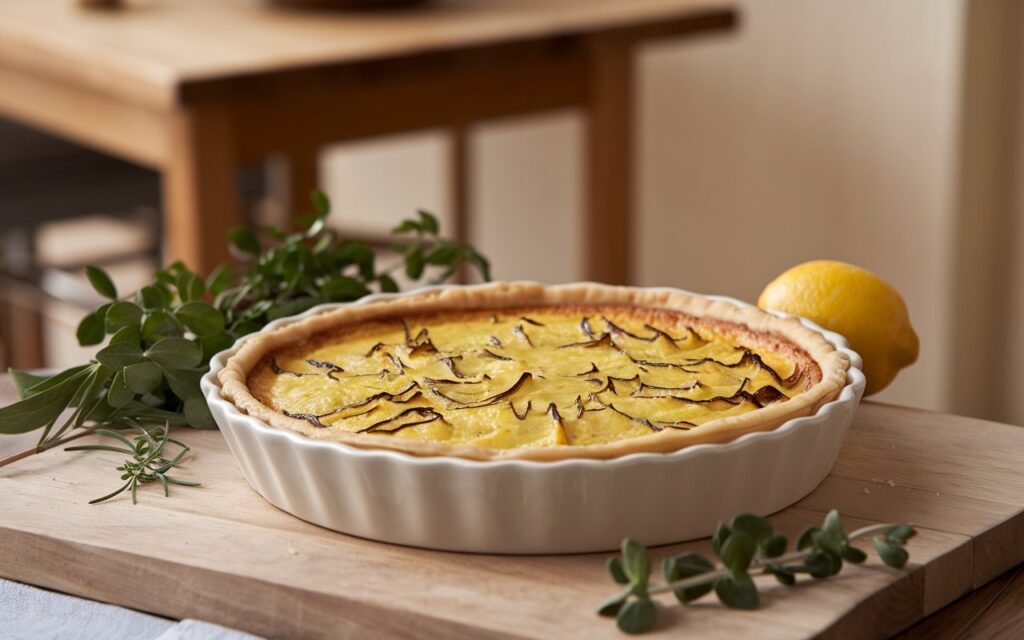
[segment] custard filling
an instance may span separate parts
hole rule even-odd
[[[384,319],[348,326],[269,353],[252,372],[247,383],[255,398],[275,410],[314,426],[307,435],[328,439],[337,431],[501,449],[604,444],[666,430],[690,430],[715,419],[737,415],[787,400],[820,380],[820,369],[802,350],[780,338],[753,335],[740,326],[704,321],[679,312],[608,306],[575,306],[463,311]]]

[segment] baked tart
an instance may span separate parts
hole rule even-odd
[[[251,336],[219,373],[223,396],[244,412],[272,426],[297,432],[311,439],[341,442],[355,447],[390,449],[420,456],[444,455],[483,460],[526,459],[610,458],[638,452],[669,452],[697,444],[727,442],[749,432],[772,430],[791,418],[814,414],[820,406],[836,398],[845,383],[850,358],[800,321],[684,292],[585,284],[548,287],[530,283],[502,283],[475,287],[457,287],[336,308]]]

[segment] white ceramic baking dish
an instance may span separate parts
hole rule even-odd
[[[202,378],[202,389],[216,420],[249,484],[273,505],[311,523],[353,535],[393,543],[453,551],[525,554],[546,554],[614,550],[627,535],[647,545],[667,544],[711,535],[717,523],[743,511],[765,515],[781,510],[811,492],[831,470],[865,386],[860,359],[841,336],[804,321],[849,355],[852,365],[840,395],[813,415],[790,420],[774,430],[747,434],[725,444],[702,444],[666,454],[641,453],[607,460],[517,461],[477,461],[452,457],[417,457],[394,451],[355,448],[337,442],[313,440],[295,432],[274,428],[243,413],[221,397],[217,373],[245,339],[213,358],[210,372]],[[293,318],[280,319],[268,325],[267,330],[341,306],[325,304]],[[367,296],[353,305],[424,291]],[[741,306],[750,306],[732,298],[707,296]]]

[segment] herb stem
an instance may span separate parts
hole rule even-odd
[[[64,437],[43,442],[34,447],[2,459],[0,459],[0,468],[20,460],[72,441],[91,434],[96,430],[93,426],[89,428],[84,428],[78,432]]]
[[[729,576],[730,572],[724,568],[701,574],[683,580],[652,586],[647,589],[647,593],[650,595],[698,586],[713,582],[719,578]]]
[[[724,568],[700,574],[686,579],[648,587],[647,594],[656,594],[699,586],[713,582],[719,578],[730,576],[731,572],[727,569]],[[749,566],[749,570],[757,571],[769,566],[783,566],[790,563],[803,560],[816,551],[813,547],[793,552],[772,558],[755,558]],[[895,526],[891,524],[878,524],[865,527],[852,531],[847,538],[851,541],[866,537],[876,533],[880,533]]]

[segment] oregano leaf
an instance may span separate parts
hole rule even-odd
[[[399,291],[399,287],[395,280],[390,276],[386,274],[380,274],[378,277],[378,283],[379,283],[381,292],[386,293],[395,293]]]
[[[741,531],[746,533],[754,539],[755,543],[759,544],[775,532],[770,522],[765,518],[749,513],[745,513],[735,516],[731,521],[729,526],[732,531]]]
[[[720,557],[726,568],[735,576],[745,573],[753,557],[756,547],[753,537],[748,533],[741,531],[734,531],[728,538],[722,546]]]
[[[314,211],[319,218],[329,214],[331,207],[329,198],[324,192],[318,189],[313,189],[310,196]]]
[[[646,584],[651,572],[651,563],[648,551],[641,545],[631,538],[627,538],[622,545],[623,566],[624,570],[630,581],[635,584]]]
[[[727,540],[731,533],[730,528],[724,523],[720,522],[717,526],[711,540],[713,551],[714,549],[715,554],[721,556],[721,552],[723,544]]]
[[[752,610],[759,606],[759,595],[755,584],[749,575],[742,574],[722,577],[715,581],[714,588],[716,594],[724,606],[735,609]]]
[[[619,611],[617,617],[617,627],[625,633],[636,634],[646,632],[652,628],[656,621],[656,609],[654,603],[649,599],[643,598],[626,602]]]
[[[410,279],[417,280],[422,276],[425,266],[425,261],[422,248],[417,247],[407,255],[405,259],[405,268],[406,274]]]
[[[609,557],[606,563],[606,568],[616,583],[624,585],[629,583],[629,579],[624,570],[622,563],[618,557]]]
[[[851,545],[844,545],[841,555],[843,559],[857,564],[862,563],[867,559],[867,554],[862,550]]]
[[[426,233],[433,235],[437,235],[439,232],[439,223],[437,218],[430,212],[423,210],[418,210],[418,214],[420,218],[420,228]]]
[[[786,536],[775,532],[762,542],[760,547],[762,555],[767,558],[774,558],[782,555],[786,550],[788,543]]]
[[[663,562],[662,569],[666,582],[672,582],[685,579],[713,571],[715,568],[712,562],[700,554],[689,552],[678,556],[668,558]],[[702,597],[711,591],[713,585],[710,583],[679,589],[673,591],[676,597],[681,603],[686,604]]]
[[[885,531],[885,535],[902,543],[906,543],[911,538],[916,535],[916,531],[912,525],[906,524],[900,524],[890,527]]]
[[[600,616],[612,617],[617,615],[625,603],[628,595],[624,593],[613,597],[603,603],[598,607],[597,612]]]
[[[879,556],[886,565],[896,568],[900,568],[904,567],[909,557],[909,555],[904,547],[899,543],[888,538],[877,536],[872,541],[875,549]]]
[[[238,226],[233,228],[229,231],[228,236],[231,245],[240,251],[247,254],[256,255],[260,253],[261,246],[259,240],[249,227],[242,226]]]
[[[796,550],[803,550],[811,547],[814,543],[814,535],[821,530],[817,527],[809,526],[800,533],[796,539],[794,545]]]

